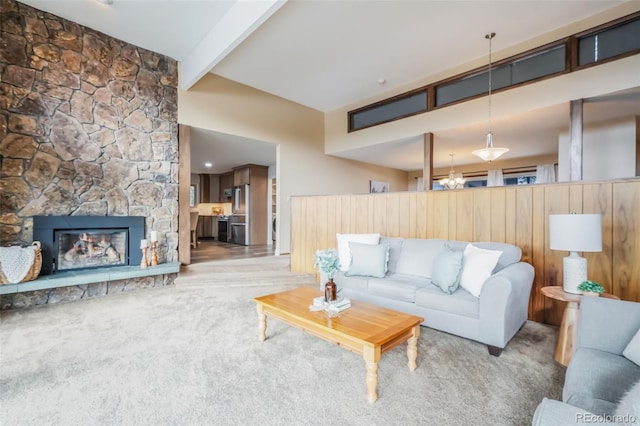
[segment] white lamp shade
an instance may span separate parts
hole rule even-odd
[[[602,220],[600,214],[560,214],[558,215],[549,215],[549,222],[550,246],[551,250],[561,250],[573,252],[598,252],[602,250]]]

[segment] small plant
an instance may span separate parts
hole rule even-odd
[[[338,253],[336,249],[329,249],[325,250],[320,250],[316,251],[314,255],[315,261],[315,267],[326,273],[328,278],[331,279],[335,276],[333,275],[340,270],[340,265],[339,260]]]
[[[596,293],[600,294],[604,292],[605,290],[603,286],[598,283],[594,281],[587,280],[578,285],[578,290],[585,292]]]

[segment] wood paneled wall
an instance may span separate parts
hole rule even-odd
[[[363,233],[378,232],[384,235],[408,238],[438,238],[468,241],[491,241],[511,243],[521,247],[523,260],[534,265],[536,274],[529,306],[529,318],[535,321],[560,324],[564,304],[544,298],[540,291],[541,286],[562,285],[562,259],[568,252],[549,250],[548,219],[549,214],[582,213],[601,213],[603,220],[603,252],[583,254],[588,260],[588,277],[601,283],[607,291],[625,300],[640,301],[640,179],[597,183],[566,183],[457,190],[376,194],[300,197],[292,198],[291,270],[297,272],[315,273],[313,254],[318,249],[336,247],[335,233]]]

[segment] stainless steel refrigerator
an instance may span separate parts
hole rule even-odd
[[[249,204],[250,186],[245,184],[234,188],[233,195],[232,214],[229,218],[230,234],[230,242],[243,245],[250,245],[250,229]]]

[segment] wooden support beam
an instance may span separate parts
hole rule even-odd
[[[178,136],[178,149],[179,159],[178,182],[178,207],[179,211],[178,220],[178,259],[182,264],[186,265],[190,264],[190,213],[189,196],[191,177],[191,172],[190,165],[191,161],[190,146],[190,126],[179,125]]]
[[[636,115],[636,176],[640,176],[640,116]]]
[[[569,168],[570,181],[581,181],[583,177],[583,99],[570,101],[570,145]]]
[[[423,190],[425,191],[433,189],[433,147],[434,137],[433,133],[430,132],[423,135],[424,139],[424,146],[423,153],[424,151],[423,168]]]

